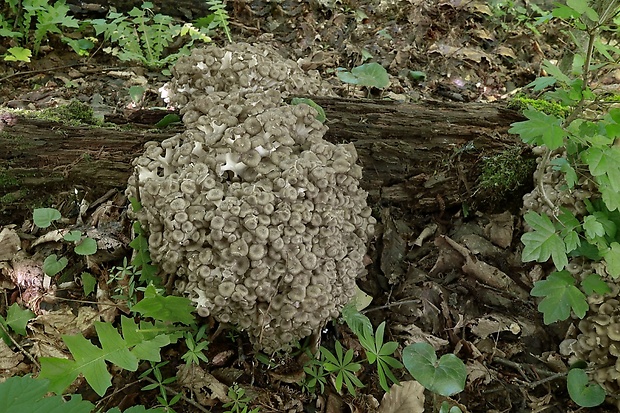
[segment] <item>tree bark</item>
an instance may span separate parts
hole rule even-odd
[[[364,171],[362,185],[369,193],[370,205],[390,204],[423,213],[443,210],[473,200],[477,179],[480,173],[479,160],[521,143],[512,135],[505,133],[511,123],[523,119],[518,113],[494,104],[430,102],[409,104],[386,101],[313,97],[314,101],[325,109],[329,130],[324,139],[336,143],[354,142]],[[180,128],[157,131],[134,124],[133,130],[68,126],[42,120],[21,118],[15,126],[5,128],[0,134],[0,224],[15,222],[29,216],[33,205],[50,205],[60,194],[72,194],[77,189],[85,192],[90,202],[113,188],[123,189],[131,172],[131,161],[142,152],[143,145],[148,141],[160,141],[184,130]]]

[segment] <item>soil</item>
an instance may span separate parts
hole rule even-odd
[[[560,355],[558,346],[571,324],[545,326],[535,300],[529,293],[533,282],[548,268],[520,262],[521,196],[531,188],[531,181],[526,179],[502,195],[504,208],[490,210],[483,204],[423,211],[390,204],[372,205],[379,229],[369,249],[369,274],[359,281],[359,287],[373,298],[364,312],[376,326],[386,320],[386,337],[404,346],[421,340],[431,343],[440,354],[453,353],[467,364],[468,376],[465,390],[451,398],[466,412],[566,412],[579,410],[566,392],[567,360]],[[405,102],[435,101],[500,103],[541,74],[541,60],[557,58],[563,38],[555,25],[543,26],[537,34],[510,16],[497,17],[486,2],[413,0],[409,1],[252,1],[229,2],[233,40],[269,43],[307,69],[317,69],[342,97],[386,99]],[[128,119],[138,110],[165,106],[157,91],[169,77],[129,62],[122,62],[98,49],[90,57],[80,57],[52,38],[29,64],[0,63],[0,107],[38,110],[79,100],[108,120]],[[209,360],[200,373],[226,385],[236,382],[247,388],[262,412],[376,412],[384,394],[375,369],[365,365],[361,378],[365,384],[356,397],[337,393],[330,384],[319,398],[303,392],[297,382],[303,373],[297,359],[274,356],[270,367],[256,360],[244,335],[236,335],[231,342],[226,332],[210,336]],[[89,268],[96,268],[103,290],[112,267],[120,265],[131,235],[125,212],[127,201],[119,190],[91,203],[85,216],[78,214],[81,194],[59,194],[51,202],[71,216],[89,223],[99,240],[108,239],[112,247]],[[337,67],[352,68],[364,62],[367,54],[389,71],[391,84],[383,91],[346,86],[334,75]],[[116,375],[113,388],[100,407],[153,405],[156,393],[140,391],[137,374],[125,372]],[[119,311],[103,310],[103,305],[68,304],[60,298],[85,299],[79,287],[54,291],[55,298],[41,305],[41,312],[79,313],[97,310],[102,320],[115,320]],[[347,327],[334,321],[322,334],[322,343],[329,347],[337,339],[363,357],[359,344]],[[170,362],[163,370],[165,377],[176,376],[185,347],[169,345],[162,356]],[[206,384],[194,389],[196,399],[215,412],[224,411],[215,391]],[[41,339],[42,321],[37,321],[36,342],[64,350],[57,331],[55,338]],[[13,221],[28,243],[41,234],[34,231],[30,222]],[[3,376],[36,372],[34,365],[24,362],[4,371]],[[71,388],[93,402],[101,401],[83,381]],[[129,87],[138,85],[146,88],[142,101],[135,103],[128,94]],[[183,400],[173,408],[178,412],[194,412],[196,407]],[[427,392],[426,411],[438,411],[436,400]],[[400,380],[411,380],[405,369],[394,372]],[[423,72],[426,78],[414,81],[409,71]],[[213,40],[223,45],[226,39],[215,33]],[[76,259],[74,273],[85,264]],[[183,391],[182,386],[172,383],[172,390]],[[7,298],[16,291],[4,290]]]

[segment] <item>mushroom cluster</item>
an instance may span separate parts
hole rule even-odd
[[[175,288],[195,302],[199,314],[237,325],[248,332],[256,348],[267,351],[288,350],[293,342],[316,331],[329,319],[336,316],[355,294],[355,279],[364,272],[363,258],[375,221],[366,202],[367,193],[358,186],[362,173],[353,144],[336,145],[323,140],[327,127],[317,120],[317,111],[306,104],[290,106],[282,101],[290,93],[306,94],[326,90],[319,78],[304,74],[293,62],[282,58],[271,47],[234,44],[221,48],[214,46],[194,50],[191,56],[181,58],[173,70],[174,79],[166,88],[166,95],[171,104],[179,106],[187,130],[160,143],[150,142],[145,145],[145,152],[133,162],[135,172],[128,184],[127,195],[140,199],[143,208],[134,214],[149,234],[149,246],[153,260],[166,272],[177,276]]]
[[[608,394],[617,394],[620,390],[620,285],[613,283],[608,283],[612,291],[604,295],[594,294],[588,296],[589,309],[588,315],[577,323],[578,333],[577,337],[564,340],[560,346],[561,353],[571,357],[571,364],[578,360],[586,361],[595,368],[590,377],[604,388]],[[594,271],[599,272],[594,266],[602,264],[587,262],[577,257],[566,269],[579,279],[584,279]],[[609,399],[620,408],[620,401]]]

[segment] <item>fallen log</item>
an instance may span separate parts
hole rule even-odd
[[[521,144],[515,136],[507,134],[510,123],[523,119],[518,113],[497,104],[429,102],[411,104],[388,101],[333,98],[313,98],[325,111],[329,128],[325,138],[334,143],[354,142],[365,172],[362,185],[369,193],[370,205],[393,205],[420,212],[440,211],[465,202],[476,202],[476,182],[480,173],[480,160]],[[75,127],[38,119],[20,118],[15,126],[5,128],[0,134],[0,225],[30,217],[33,206],[50,205],[59,194],[73,194],[76,189],[86,194],[88,200],[95,200],[112,188],[123,189],[131,170],[131,162],[142,150],[144,143],[152,140],[159,141],[180,132],[183,128],[155,130],[134,123],[132,129],[118,128]]]

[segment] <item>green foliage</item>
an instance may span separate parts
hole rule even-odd
[[[581,407],[594,407],[603,403],[606,396],[605,390],[598,384],[594,383],[589,383],[588,377],[586,373],[583,369],[575,368],[569,371],[567,378],[567,387],[571,399]]]
[[[9,13],[5,16],[0,16],[0,37],[7,37],[19,42],[21,46],[28,46],[28,48],[23,47],[15,48],[4,58],[8,61],[29,61],[30,54],[25,51],[30,51],[30,45],[35,55],[39,52],[42,41],[52,34],[62,34],[62,28],[79,28],[78,21],[73,17],[68,15],[69,9],[64,0],[53,2],[45,0],[23,0],[18,2],[12,1],[7,2]]]
[[[569,115],[571,110],[570,107],[554,102],[542,99],[534,99],[526,97],[523,95],[517,95],[508,103],[508,107],[519,111],[523,111],[529,108],[539,111],[548,115],[552,115],[564,119]],[[550,85],[545,85],[542,89],[543,89]]]
[[[53,221],[61,220],[61,213],[57,209],[53,208],[38,208],[33,211],[33,221],[38,227],[43,229],[49,227]]]
[[[103,35],[105,41],[117,45],[105,48],[104,51],[118,57],[121,61],[134,61],[139,62],[150,68],[159,68],[175,62],[181,54],[189,54],[189,50],[195,41],[209,42],[210,38],[201,30],[188,23],[184,25],[177,24],[170,15],[154,14],[151,9],[153,4],[145,1],[140,8],[135,7],[125,15],[112,10],[108,14],[105,19],[90,20],[97,35]],[[175,53],[167,54],[167,50],[178,37],[188,36],[189,40]]]
[[[197,332],[193,335],[189,332],[184,333],[185,343],[187,347],[187,352],[180,357],[185,361],[187,365],[199,365],[201,360],[207,364],[208,359],[204,352],[208,350],[209,342],[206,338],[206,333],[208,326],[205,324],[199,328]]]
[[[52,277],[57,274],[61,271],[66,267],[68,263],[68,259],[65,257],[58,258],[56,254],[53,254],[45,258],[42,268],[44,273]]]
[[[97,285],[97,279],[91,274],[87,272],[83,272],[81,275],[82,285],[83,285],[84,295],[87,296],[94,292]]]
[[[224,3],[220,0],[207,0],[206,2],[209,6],[209,10],[213,13],[205,18],[198,19],[196,23],[198,27],[205,27],[209,30],[222,29],[224,32],[229,43],[232,43],[232,38],[229,26],[229,16]]]
[[[180,123],[181,121],[181,117],[176,114],[170,113],[166,115],[163,118],[155,124],[155,127],[160,128],[164,128],[171,124]]]
[[[139,281],[145,283],[153,283],[158,286],[162,281],[157,277],[156,277],[158,270],[157,266],[153,265],[148,246],[148,240],[139,222],[135,221],[133,227],[136,236],[129,244],[135,251],[135,256],[131,263],[131,264],[136,270],[136,274],[140,274]]]
[[[30,62],[32,55],[32,51],[29,49],[17,46],[16,47],[12,47],[7,50],[7,54],[4,58],[5,61],[15,61]]]
[[[620,47],[607,39],[617,38],[620,33],[617,23],[620,1],[566,0],[566,5],[556,4],[551,14],[554,18],[564,19],[575,46],[556,65],[546,59],[541,66],[547,75],[526,85],[543,94],[541,98],[568,109],[567,113],[541,113],[542,108],[531,107],[523,113],[529,120],[513,124],[509,132],[519,134],[524,142],[544,147],[539,168],[542,172],[549,166],[564,174],[568,191],[587,179],[596,185],[598,192],[583,201],[587,211],[576,216],[568,210],[556,206],[546,192],[545,186],[541,181],[543,173],[534,176],[542,199],[551,212],[547,216],[531,211],[524,216],[532,231],[521,238],[525,246],[522,257],[523,261],[546,261],[552,259],[558,271],[551,274],[544,280],[536,282],[531,292],[533,296],[544,297],[538,308],[543,314],[545,324],[567,319],[572,312],[581,319],[589,309],[586,294],[604,294],[611,290],[598,273],[585,276],[579,287],[575,276],[563,269],[568,263],[568,257],[583,257],[587,260],[603,261],[605,272],[615,278],[620,277],[620,239],[617,234],[620,221],[620,149],[615,143],[620,136],[620,109],[614,108],[605,112],[597,92],[589,86],[597,71],[607,71],[616,66],[620,56]],[[605,391],[598,385],[588,384],[587,372],[575,368],[568,374],[568,388],[571,398],[582,407],[596,406],[605,400]],[[561,149],[552,154],[553,149]]]
[[[415,343],[406,347],[403,352],[403,363],[406,368],[414,378],[427,389],[443,396],[451,396],[464,390],[466,380],[467,371],[463,362],[453,354],[445,354],[438,360],[434,349],[429,343]]]
[[[248,405],[253,399],[245,394],[245,389],[236,384],[228,388],[227,396],[229,397],[230,401],[224,404],[223,407],[228,409],[223,413],[258,413],[260,409],[258,407],[248,411],[249,407]]]
[[[132,311],[139,313],[144,317],[150,317],[158,320],[170,322],[178,322],[187,325],[193,324],[196,321],[192,313],[196,309],[189,298],[172,296],[163,296],[158,293],[154,285],[150,284],[146,289],[142,300],[132,307]]]
[[[17,303],[13,303],[8,309],[6,319],[0,315],[0,325],[3,327],[0,331],[0,337],[4,340],[7,345],[12,346],[13,344],[8,334],[9,333],[9,329],[18,334],[23,336],[27,335],[26,328],[27,323],[35,316],[33,312],[27,309],[21,309]]]
[[[395,384],[399,384],[399,382],[392,372],[390,368],[400,369],[404,366],[398,360],[391,356],[395,352],[398,347],[398,343],[394,341],[383,343],[383,337],[386,324],[384,320],[377,328],[376,333],[372,334],[372,330],[366,330],[359,338],[360,342],[366,351],[366,356],[368,361],[371,365],[376,363],[381,387],[387,392],[389,392],[390,386],[388,380]]]
[[[327,383],[327,377],[329,374],[325,369],[322,362],[313,357],[304,367],[305,378],[302,384],[304,389],[305,390],[310,393],[315,393],[319,388],[321,394],[324,393],[325,387]]]
[[[175,329],[160,322],[142,322],[138,324],[131,318],[121,316],[121,335],[110,323],[96,322],[95,327],[101,348],[89,341],[81,335],[63,336],[63,340],[73,356],[73,360],[47,357],[40,358],[41,368],[40,377],[50,380],[50,391],[61,394],[81,373],[96,393],[102,396],[111,385],[111,375],[108,371],[106,361],[112,363],[121,368],[131,371],[137,370],[139,360],[145,360],[157,362],[161,360],[160,349],[178,339],[178,333],[174,333]]]
[[[354,68],[349,72],[342,68],[338,68],[336,75],[342,82],[369,88],[373,87],[382,89],[388,86],[390,82],[389,77],[385,68],[379,64],[374,62],[363,64]]]
[[[139,378],[144,378],[152,373],[156,382],[143,387],[141,390],[146,391],[157,389],[159,390],[159,394],[157,397],[157,401],[164,407],[164,411],[175,413],[171,406],[177,403],[181,399],[182,393],[177,393],[172,399],[168,400],[168,393],[166,389],[166,386],[176,381],[178,377],[169,377],[164,379],[160,369],[170,362],[166,361],[155,364],[151,363],[151,367],[141,374]]]
[[[21,377],[10,377],[0,384],[0,403],[3,413],[33,413],[37,412],[54,413],[91,413],[95,407],[91,402],[82,400],[80,395],[71,395],[68,401],[60,395],[45,397],[49,392],[49,381],[44,379],[35,379],[28,375]],[[147,409],[143,406],[135,406],[125,410],[124,413],[163,413],[163,409]],[[120,409],[116,408],[112,408],[106,413],[121,413]]]
[[[546,297],[538,304],[538,310],[543,313],[545,325],[558,321],[566,320],[570,315],[571,309],[579,318],[583,318],[589,308],[586,298],[582,291],[575,286],[575,280],[572,275],[568,271],[564,270],[559,272],[555,272],[551,274],[544,280],[536,282],[530,294],[536,297]]]
[[[58,413],[90,413],[94,407],[92,403],[82,400],[80,395],[72,395],[68,401],[64,400],[62,396],[58,396],[44,397],[49,391],[49,381],[36,379],[29,376],[11,377],[0,384],[0,405],[3,413],[16,413],[35,412]]]
[[[361,388],[365,386],[363,384],[355,374],[361,369],[361,364],[353,361],[354,354],[353,349],[348,349],[344,354],[343,348],[340,342],[336,340],[335,347],[335,355],[329,350],[321,345],[320,349],[324,370],[336,376],[334,386],[339,393],[342,389],[343,384],[345,384],[349,392],[356,397],[356,388]]]

